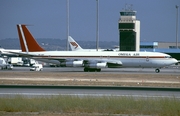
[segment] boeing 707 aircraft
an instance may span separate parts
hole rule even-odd
[[[19,56],[30,57],[36,60],[52,63],[62,66],[71,67],[84,67],[84,72],[93,71],[101,72],[101,68],[107,68],[128,67],[138,67],[143,68],[148,67],[152,67],[156,68],[155,72],[159,73],[160,72],[160,68],[171,65],[177,63],[177,60],[173,58],[169,55],[163,53],[153,52],[145,52],[119,51],[113,51],[115,52],[109,51],[104,52],[102,51],[94,51],[90,52],[86,51],[79,52],[73,51],[45,51],[36,41],[27,28],[26,25],[21,25],[20,23],[17,27],[19,36],[19,38],[22,51],[23,52],[15,53],[19,55]],[[16,52],[12,52],[10,53],[14,53]]]

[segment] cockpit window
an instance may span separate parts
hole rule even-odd
[[[170,56],[165,56],[165,58],[173,58]]]

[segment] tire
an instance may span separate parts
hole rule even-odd
[[[158,73],[160,72],[160,69],[155,69],[155,72]]]

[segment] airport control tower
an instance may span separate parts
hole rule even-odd
[[[122,51],[139,51],[140,41],[140,21],[138,20],[136,20],[136,11],[134,11],[132,10],[132,6],[130,7],[125,6],[128,8],[126,8],[122,11],[120,12],[119,27],[119,47],[120,45],[119,50]]]

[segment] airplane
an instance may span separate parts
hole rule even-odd
[[[3,59],[5,58],[0,58],[0,64],[1,70],[7,69],[11,69],[12,71],[13,66],[11,64],[7,64],[5,60]]]
[[[68,41],[70,45],[72,51],[97,51],[97,49],[84,49],[70,36],[68,36]],[[119,49],[98,49],[98,51],[119,51]]]
[[[95,71],[100,72],[102,67],[103,68],[116,68],[127,67],[131,67],[148,68],[146,67],[155,68],[155,73],[159,73],[161,68],[167,66],[174,64],[176,64],[178,61],[169,55],[163,53],[155,52],[144,52],[124,51],[114,51],[116,52],[109,51],[105,52],[99,51],[94,51],[90,52],[86,51],[79,52],[73,51],[45,51],[36,41],[27,28],[26,25],[18,24],[17,27],[22,52],[11,52],[23,57],[29,57],[38,61],[41,61],[56,64],[61,66],[72,67],[84,67],[84,72],[93,72]]]

